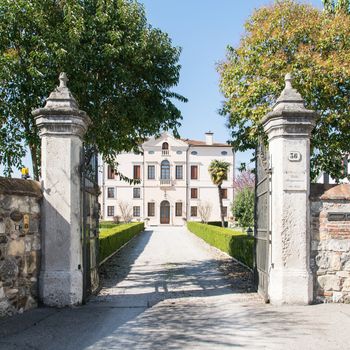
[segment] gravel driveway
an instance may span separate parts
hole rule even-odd
[[[183,228],[175,227],[157,227],[146,231],[140,236],[126,246],[121,253],[116,255],[105,264],[101,272],[103,287],[98,297],[94,298],[93,302],[101,302],[110,301],[119,303],[119,299],[124,306],[127,299],[132,300],[132,304],[139,306],[151,306],[160,301],[172,298],[195,297],[203,297],[253,291],[252,280],[252,275],[248,270],[232,260],[227,255],[212,247]],[[243,297],[247,298],[252,297],[257,300],[257,296],[254,292]]]
[[[93,298],[87,305],[69,309],[59,309],[39,308],[0,322],[0,350],[36,349],[65,350],[145,349],[156,350],[179,349],[230,349],[234,348],[255,349],[349,349],[350,339],[350,306],[330,304],[307,306],[290,306],[278,307],[265,304],[252,290],[251,273],[183,228],[167,227],[149,228],[133,240],[103,267],[103,287],[99,295]]]

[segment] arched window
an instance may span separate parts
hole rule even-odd
[[[161,163],[161,179],[170,179],[170,164],[168,160],[163,160]]]
[[[162,150],[168,150],[169,148],[169,146],[167,142],[164,142],[162,145]]]

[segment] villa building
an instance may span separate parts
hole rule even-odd
[[[200,141],[185,139],[177,139],[167,133],[162,134],[159,138],[152,138],[141,145],[142,154],[122,153],[117,156],[118,171],[125,176],[139,181],[139,184],[130,184],[119,177],[109,165],[103,163],[101,203],[101,212],[103,220],[111,220],[118,215],[122,221],[121,205],[126,206],[131,212],[133,222],[147,220],[149,225],[183,225],[186,220],[200,220],[200,209],[211,207],[211,212],[209,220],[220,220],[219,199],[218,188],[212,183],[208,169],[209,165],[214,158],[231,163],[227,179],[223,184],[222,189],[223,202],[225,217],[230,216],[230,208],[233,198],[233,185],[235,157],[231,147],[224,143],[217,143],[213,141],[213,133],[207,132],[204,141]]]

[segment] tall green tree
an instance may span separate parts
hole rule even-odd
[[[69,87],[79,103],[80,108],[88,113],[93,122],[86,136],[85,141],[96,146],[106,161],[112,162],[117,152],[137,150],[140,141],[160,131],[172,129],[176,135],[181,114],[174,104],[174,100],[187,101],[184,97],[172,91],[179,81],[180,64],[178,64],[180,49],[173,46],[167,34],[150,26],[147,21],[143,7],[135,0],[0,0],[0,161],[5,167],[6,174],[10,175],[12,166],[19,167],[23,156],[29,146],[33,162],[33,171],[36,179],[39,175],[40,153],[40,144],[35,121],[31,115],[32,110],[43,105],[45,99],[57,84],[57,77],[61,71],[65,71],[70,79]]]
[[[219,202],[222,227],[226,226],[225,225],[224,218],[222,189],[222,185],[223,181],[227,180],[228,176],[228,173],[230,165],[228,162],[217,160],[212,160],[209,166],[208,170],[211,177],[212,182],[218,187]]]
[[[350,9],[350,0],[323,0],[324,8],[325,11],[329,13],[337,13],[342,12],[349,13]]]
[[[292,0],[280,0],[268,6],[263,7],[255,11],[245,24],[245,32],[237,47],[228,47],[226,60],[217,66],[221,76],[220,87],[226,99],[221,112],[227,117],[232,136],[232,144],[235,149],[242,151],[255,148],[259,136],[263,136],[261,120],[272,107],[283,89],[284,83],[283,76],[290,71],[295,79],[295,86],[304,98],[308,107],[319,111],[319,116],[312,137],[312,150],[311,165],[313,177],[322,171],[326,171],[336,179],[342,178],[342,159],[349,150],[350,125],[350,21],[348,1],[325,1],[326,10],[322,11],[311,6]]]

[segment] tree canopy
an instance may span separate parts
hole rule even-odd
[[[304,98],[308,107],[319,111],[319,117],[312,136],[312,156],[311,160],[312,176],[316,175],[321,171],[325,171],[335,178],[342,178],[342,158],[349,150],[350,128],[350,27],[349,2],[344,0],[332,1],[325,1],[325,10],[323,11],[306,4],[299,3],[293,0],[280,0],[269,6],[263,7],[255,11],[245,24],[245,32],[237,47],[228,47],[226,60],[218,65],[218,70],[221,76],[220,84],[225,100],[221,113],[227,117],[227,124],[232,134],[232,144],[235,150],[242,151],[255,148],[259,136],[263,134],[261,120],[272,107],[284,87],[284,75],[290,71],[294,76],[295,86]]]
[[[60,72],[65,71],[70,79],[69,87],[78,102],[81,109],[86,111],[93,122],[86,136],[85,142],[96,145],[105,160],[112,161],[117,152],[136,150],[141,140],[162,130],[172,129],[176,135],[181,114],[174,104],[174,100],[187,101],[184,97],[172,91],[179,81],[180,64],[178,64],[180,49],[173,46],[171,40],[166,33],[151,27],[147,22],[143,7],[135,0],[0,0],[0,162],[4,165],[6,174],[10,175],[12,166],[19,167],[28,146],[32,157],[35,177],[38,178],[40,159],[40,142],[34,118],[30,115],[32,110],[43,105],[45,99],[57,84],[57,79]]]

